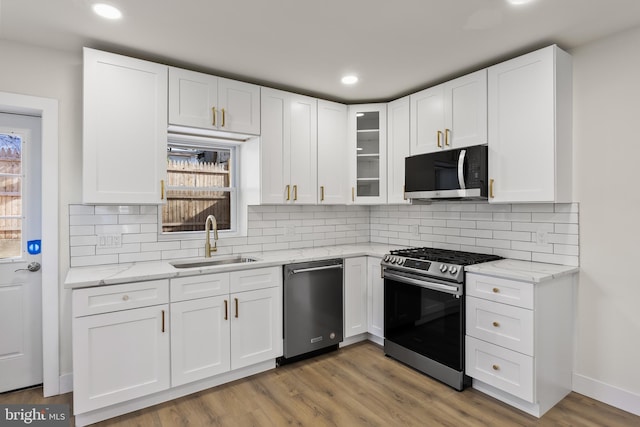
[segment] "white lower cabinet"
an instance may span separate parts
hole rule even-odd
[[[95,300],[119,301],[122,305],[115,309],[123,310],[78,317],[74,318],[72,324],[73,336],[74,396],[74,414],[82,413],[123,402],[170,388],[170,366],[169,307],[167,299],[168,291],[161,299],[150,299],[155,303],[162,302],[162,304],[139,308],[125,309],[127,304],[134,306],[141,303],[129,295],[142,284],[127,284],[114,287],[103,287],[74,290],[74,316],[77,315],[76,307],[85,307]],[[168,289],[168,280],[151,282],[157,287]]]
[[[364,256],[360,257],[348,258],[344,260],[344,337],[348,338],[363,334],[366,334],[350,343],[356,342],[361,338],[366,338],[367,331],[373,337],[381,340],[373,340],[381,345],[384,334],[384,282],[380,274],[380,258]]]
[[[128,403],[119,408],[117,404],[136,400],[138,408],[145,407],[144,398],[151,404],[164,401],[160,392],[167,390],[165,400],[193,392],[196,388],[176,388],[218,376],[219,384],[267,369],[264,364],[282,355],[282,267],[269,267],[242,271],[78,289],[73,291],[73,316],[74,412],[78,424],[90,423],[131,411]]]
[[[474,273],[466,273],[466,333],[465,368],[466,374],[473,378],[473,387],[537,417],[541,416],[569,393],[572,387],[573,331],[573,279],[571,275],[535,283]]]
[[[374,336],[380,338],[384,338],[384,280],[381,275],[381,259],[374,257],[367,257],[367,285],[368,307],[368,332]]]
[[[347,338],[367,332],[368,328],[368,318],[367,309],[368,305],[367,296],[367,256],[362,257],[348,258],[344,260],[344,337]]]
[[[172,386],[181,385],[278,357],[282,355],[282,326],[281,267],[266,268],[172,279],[171,283],[172,347]],[[182,301],[185,295],[201,295],[207,297]]]

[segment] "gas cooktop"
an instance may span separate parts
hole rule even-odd
[[[382,266],[397,270],[432,276],[461,283],[464,279],[464,266],[502,259],[500,256],[489,254],[484,254],[452,250],[435,248],[424,247],[422,248],[410,248],[397,250],[393,250],[383,258]]]

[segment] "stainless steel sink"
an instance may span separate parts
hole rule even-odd
[[[210,258],[186,261],[176,261],[169,263],[176,268],[194,268],[215,266],[232,264],[254,262],[258,260],[256,258],[246,257],[238,255],[233,255],[229,256],[217,256]]]

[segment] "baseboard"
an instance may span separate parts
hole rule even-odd
[[[573,391],[586,396],[631,413],[640,416],[640,395],[616,387],[588,377],[574,373],[573,376]]]
[[[68,374],[64,374],[59,377],[59,390],[60,394],[63,394],[68,393],[73,391],[73,374],[69,373]]]

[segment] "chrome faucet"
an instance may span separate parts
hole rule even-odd
[[[211,257],[211,252],[217,252],[217,246],[216,242],[218,239],[217,222],[215,216],[211,215],[208,215],[205,222],[206,239],[205,246],[205,257]],[[210,239],[210,230],[213,226],[214,236],[214,244],[212,249]]]

